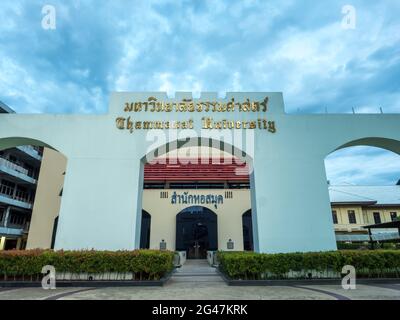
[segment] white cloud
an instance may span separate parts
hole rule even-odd
[[[400,2],[380,3],[353,1],[357,11],[357,26],[355,30],[341,29],[341,5],[335,2],[257,1],[198,1],[183,4],[175,1],[118,2],[73,0],[67,3],[56,0],[52,1],[57,9],[57,31],[45,32],[40,28],[41,4],[22,0],[18,1],[1,1],[0,9],[0,99],[19,112],[102,112],[106,110],[110,91],[165,91],[172,96],[177,91],[192,91],[196,97],[202,91],[216,91],[222,95],[227,91],[283,91],[287,110],[307,112],[350,112],[353,106],[357,113],[375,112],[400,112],[400,44],[400,20],[397,14],[400,10]],[[398,159],[392,155],[349,151],[327,160],[327,169],[332,180],[339,181],[390,183],[399,175]]]

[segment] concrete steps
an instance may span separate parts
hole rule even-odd
[[[214,282],[223,282],[223,280],[217,272],[215,268],[211,267],[206,260],[187,260],[184,265],[180,268],[176,269],[176,270],[172,276],[171,280],[175,282],[205,282],[209,281]]]

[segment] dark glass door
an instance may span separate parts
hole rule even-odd
[[[243,246],[245,251],[253,251],[254,249],[253,239],[252,220],[252,214],[251,210],[247,210],[242,216],[243,237]]]
[[[206,259],[208,250],[218,250],[217,225],[217,215],[209,209],[204,207],[197,206],[186,208],[177,215],[176,238],[176,251],[186,251],[188,259]]]
[[[143,249],[149,249],[150,247],[150,237],[151,219],[151,215],[147,212],[144,210],[142,210],[141,228],[140,243],[140,248]]]

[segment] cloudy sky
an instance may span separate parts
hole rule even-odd
[[[196,95],[201,91],[218,91],[222,95],[227,91],[283,91],[287,112],[299,113],[340,112],[378,112],[381,107],[385,113],[400,112],[400,0],[372,1],[298,1],[290,0],[268,1],[236,1],[232,0],[196,1],[163,1],[93,0],[35,1],[1,0],[0,8],[0,100],[21,113],[101,113],[106,111],[110,91],[167,91],[171,96],[176,91],[193,91]],[[328,177],[332,183],[371,184],[394,184],[400,177],[400,158],[396,155],[376,149],[360,147],[337,152],[329,157],[326,162]],[[56,30],[42,29],[43,5],[53,5],[56,10]],[[347,4],[354,7],[356,16],[355,29],[343,27],[343,6]]]

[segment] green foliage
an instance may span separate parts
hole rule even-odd
[[[169,251],[147,250],[123,251],[63,251],[41,250],[30,250],[20,251],[15,250],[11,251],[0,251],[0,279],[37,279],[41,274],[42,266],[49,265],[55,266],[56,272],[66,272],[74,274],[83,273],[98,274],[114,272],[117,273],[134,273],[137,280],[158,280],[173,269],[173,263],[174,253]]]
[[[343,266],[348,265],[354,266],[358,277],[366,278],[379,277],[393,277],[400,278],[400,250],[341,250],[339,251],[300,253],[272,254],[262,254],[251,252],[218,252],[218,258],[221,270],[233,279],[257,280],[260,279],[285,279],[290,277],[295,278],[308,278],[310,273],[315,277],[328,277],[333,274],[339,277]]]
[[[370,248],[370,244],[368,243],[351,243],[341,242],[337,242],[337,246],[338,250],[353,250],[362,249],[366,249]]]
[[[360,250],[371,249],[371,244],[369,243],[352,243],[338,242],[336,247],[340,250]],[[393,242],[383,242],[379,243],[374,243],[373,249],[382,249],[391,250],[400,249],[399,245]]]

